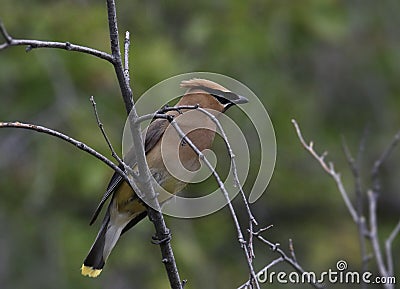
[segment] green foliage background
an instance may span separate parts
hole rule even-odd
[[[276,131],[278,153],[275,173],[265,194],[252,207],[261,226],[274,225],[265,235],[286,249],[289,237],[294,240],[298,260],[306,270],[318,272],[333,268],[339,259],[347,260],[350,270],[360,270],[360,257],[357,232],[334,184],[299,144],[290,121],[296,117],[307,139],[313,139],[319,152],[326,150],[343,177],[347,190],[353,194],[354,184],[341,148],[341,137],[345,137],[354,155],[366,128],[367,134],[362,166],[366,190],[370,186],[369,175],[373,162],[387,146],[400,126],[400,17],[400,3],[394,0],[374,1],[305,0],[301,1],[173,1],[117,1],[120,32],[130,30],[132,38],[131,68],[134,94],[136,98],[153,85],[173,75],[194,71],[210,71],[224,74],[242,81],[257,94],[269,112]],[[112,254],[101,277],[97,279],[83,278],[79,272],[80,265],[96,235],[99,224],[89,228],[88,222],[112,172],[97,160],[54,138],[20,130],[2,129],[0,135],[0,288],[167,288],[167,280],[160,258],[159,248],[149,243],[154,230],[147,219],[123,237]],[[107,147],[97,128],[89,100],[90,94],[95,96],[101,118],[115,146],[119,146],[125,113],[111,65],[87,55],[59,50],[34,50],[26,54],[21,46],[0,52],[0,121],[19,120],[43,125],[66,133],[91,145],[104,154],[109,155]],[[236,288],[247,279],[246,267],[227,208],[207,217],[192,220],[166,219],[173,233],[173,245],[181,276],[190,281],[185,288]],[[0,17],[13,37],[65,41],[109,51],[107,19],[104,1],[82,0],[51,1],[39,0],[1,0]],[[380,237],[384,240],[399,218],[400,206],[399,186],[400,152],[398,148],[385,164],[382,174],[382,192],[378,204]],[[275,258],[276,254],[256,241],[255,267],[260,268]],[[396,276],[400,280],[400,243],[397,239],[394,245]],[[244,210],[239,200],[234,202],[244,223]],[[284,284],[269,284],[261,288],[290,288]],[[286,264],[275,269],[292,271]],[[330,288],[349,288],[337,283]],[[370,270],[376,273],[375,265],[371,263]],[[201,186],[188,188],[201,191]]]

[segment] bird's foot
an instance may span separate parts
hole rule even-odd
[[[152,236],[152,240],[151,242],[156,245],[159,245],[170,241],[172,237],[171,233],[168,230],[168,232],[162,235],[163,236],[158,236],[156,235]]]

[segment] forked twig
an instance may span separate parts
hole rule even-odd
[[[319,163],[325,172],[329,174],[334,180],[336,184],[348,210],[354,222],[357,223],[359,222],[359,217],[352,203],[349,198],[348,194],[342,182],[340,173],[337,173],[334,168],[333,162],[326,163],[325,158],[328,152],[325,152],[321,155],[315,152],[314,148],[314,144],[311,140],[309,144],[307,144],[303,137],[300,129],[296,121],[297,120],[292,119],[292,122],[295,128],[298,137],[300,141],[303,146]]]
[[[299,139],[304,148],[318,161],[323,169],[334,179],[348,209],[358,227],[360,240],[363,269],[365,272],[368,261],[372,257],[367,254],[365,242],[365,238],[371,240],[372,248],[379,272],[380,276],[384,278],[389,278],[393,277],[393,259],[391,247],[393,240],[400,234],[400,221],[395,227],[385,242],[386,264],[384,258],[379,240],[377,216],[377,199],[381,189],[379,179],[379,172],[384,162],[396,146],[400,141],[400,131],[396,134],[394,138],[387,148],[382,154],[378,160],[376,160],[371,171],[371,176],[373,188],[367,191],[367,198],[369,207],[368,214],[369,229],[367,228],[366,219],[363,214],[362,205],[362,193],[359,163],[362,152],[364,149],[364,139],[360,144],[359,154],[357,162],[352,158],[350,151],[343,140],[343,146],[346,157],[354,176],[356,185],[357,211],[354,208],[344,188],[340,178],[340,174],[335,171],[332,163],[326,164],[324,159],[326,153],[320,156],[313,150],[313,142],[307,144],[304,140],[299,127],[296,121],[292,120],[296,130]],[[387,289],[395,288],[393,283],[383,283],[383,287]]]
[[[279,258],[275,259],[258,272],[255,274],[258,278],[261,274],[265,274],[268,269],[277,264],[281,262],[286,262],[294,268],[298,272],[302,274],[306,272],[302,267],[297,261],[295,257],[294,248],[292,242],[293,241],[289,241],[289,249],[291,253],[292,257],[290,257],[280,248],[280,244],[271,242],[259,234],[266,230],[260,230],[259,232],[253,233],[256,238],[263,243],[269,246],[273,251],[277,252],[280,256]],[[323,288],[323,286],[313,280],[309,280],[312,286],[319,289]],[[236,289],[247,289],[250,281],[246,282]]]

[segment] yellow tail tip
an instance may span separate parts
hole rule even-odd
[[[81,270],[81,274],[84,276],[88,276],[94,278],[100,275],[100,274],[102,270],[100,269],[95,269],[92,267],[87,266],[83,265],[82,264]]]

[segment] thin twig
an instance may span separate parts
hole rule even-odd
[[[388,274],[389,276],[393,276],[394,271],[393,266],[392,244],[395,238],[399,235],[400,231],[400,219],[399,221],[385,242],[386,255],[387,259],[387,268]]]
[[[376,212],[377,200],[381,191],[381,186],[379,176],[379,174],[383,164],[388,158],[400,141],[400,131],[398,131],[389,145],[375,162],[371,171],[372,189],[367,192],[369,204],[370,224],[370,237],[375,258],[381,277],[391,277],[393,274],[393,258],[391,248],[392,243],[395,237],[399,234],[400,228],[400,221],[396,226],[385,242],[386,263],[385,265],[381,247],[379,243],[378,228]],[[384,288],[389,289],[395,288],[393,284],[384,284]]]
[[[346,158],[355,180],[355,188],[357,203],[357,212],[359,216],[361,216],[363,212],[362,205],[362,193],[361,182],[360,165],[361,151],[363,151],[363,145],[361,145],[363,142],[360,143],[360,147],[359,149],[357,161],[354,159],[348,147],[344,137],[342,137],[342,147],[345,154]]]
[[[248,256],[247,254],[248,263],[252,263],[252,262],[255,257],[253,245],[253,224],[258,226],[258,224],[250,208],[248,201],[241,184],[238,175],[236,162],[234,153],[231,147],[230,143],[226,134],[220,122],[215,115],[214,115],[207,110],[200,107],[199,106],[198,110],[209,117],[216,125],[225,143],[231,162],[234,180],[234,185],[239,188],[239,191],[242,197],[243,202],[245,205],[247,214],[249,218],[249,236],[247,244],[248,250]],[[253,281],[257,283],[257,279]],[[250,274],[251,277],[255,274]]]
[[[13,39],[9,34],[5,27],[3,22],[2,22],[0,18],[0,33],[2,34],[6,41],[6,43],[1,45],[0,48],[1,49],[6,48],[7,43],[9,46],[10,44],[11,43]]]
[[[377,193],[379,193],[381,188],[380,187],[380,182],[378,177],[381,167],[385,161],[400,141],[400,131],[398,131],[389,145],[386,150],[385,149],[379,159],[376,160],[371,171],[371,176],[373,183],[373,190]]]
[[[255,288],[260,288],[258,283],[252,263],[246,243],[243,234],[241,230],[240,224],[232,204],[230,200],[229,195],[219,175],[215,170],[212,165],[205,156],[184,133],[175,120],[171,117],[170,123],[174,128],[178,134],[195,152],[203,162],[208,168],[213,175],[216,180],[221,191],[226,201],[231,215],[237,232],[239,242],[245,254],[246,259],[251,278],[249,279],[254,280]]]
[[[267,227],[262,228],[255,232],[253,232],[253,235],[258,235],[264,232],[265,231],[266,231],[273,227],[273,224],[270,224],[272,225],[268,225]]]
[[[0,34],[5,38],[6,42],[1,44],[0,45],[0,50],[3,50],[9,47],[14,46],[27,46],[26,49],[27,53],[33,49],[40,48],[50,48],[63,49],[69,51],[73,51],[88,54],[94,56],[112,63],[114,62],[113,56],[105,52],[84,46],[73,44],[69,42],[63,42],[45,41],[26,39],[16,39],[10,36],[5,27],[3,23],[0,20]]]
[[[109,31],[111,50],[112,55],[114,59],[113,65],[118,81],[121,92],[125,106],[126,111],[128,115],[131,113],[133,107],[133,97],[132,90],[129,84],[126,80],[124,70],[122,63],[120,48],[118,28],[116,10],[116,5],[114,0],[107,0],[108,21],[109,27]],[[138,117],[135,114],[134,117]]]
[[[296,271],[300,273],[304,273],[306,272],[302,267],[297,261],[296,259],[292,257],[292,258],[287,255],[280,247],[280,244],[271,242],[262,236],[258,233],[255,233],[255,236],[258,240],[267,245],[274,251],[275,251],[280,254],[284,261],[291,265]],[[309,283],[314,286],[316,288],[324,288],[321,284],[313,282]],[[309,280],[312,281],[314,280]]]
[[[375,162],[371,172],[371,176],[373,185],[373,189],[367,191],[368,202],[369,206],[369,231],[366,227],[366,223],[362,207],[362,194],[360,170],[360,163],[362,152],[364,151],[365,139],[361,140],[357,162],[353,158],[345,142],[343,142],[343,146],[346,157],[356,181],[357,211],[354,208],[344,188],[339,175],[334,169],[333,165],[330,161],[329,166],[325,163],[324,158],[326,154],[320,156],[314,151],[312,142],[308,145],[304,140],[299,127],[296,121],[292,120],[296,130],[299,139],[305,149],[309,151],[314,158],[318,160],[321,166],[328,174],[332,176],[336,183],[347,207],[352,216],[354,221],[358,226],[360,241],[361,243],[363,270],[364,271],[370,258],[367,254],[364,237],[368,237],[371,240],[372,248],[380,275],[382,277],[390,277],[393,273],[393,258],[391,250],[391,244],[400,231],[400,222],[394,229],[392,233],[386,241],[386,246],[387,264],[385,264],[379,240],[378,232],[377,211],[377,199],[381,189],[378,176],[381,167],[383,163],[388,157],[400,140],[400,130],[395,136],[393,140],[388,147],[382,154],[380,158]],[[382,285],[387,289],[392,289],[395,285],[386,283]]]
[[[105,140],[111,152],[112,157],[114,157],[120,165],[123,165],[124,162],[122,160],[115,151],[104,129],[104,127],[101,121],[100,120],[97,109],[96,103],[93,96],[91,96],[90,99],[90,101],[92,104],[96,120],[96,121]]]
[[[127,174],[128,178],[133,178],[133,180],[130,180],[129,184],[135,192],[139,192],[140,190],[135,181],[139,180],[138,179],[138,176],[131,167],[128,166],[118,155],[115,151],[110,140],[109,139],[104,129],[104,127],[101,121],[100,120],[97,109],[96,103],[93,96],[91,96],[90,99],[91,102],[93,107],[96,120],[96,121],[105,140],[109,148],[114,159],[116,159],[119,164],[119,166],[124,168],[124,170]]]
[[[95,150],[84,143],[55,130],[42,126],[27,123],[15,122],[0,122],[0,128],[18,128],[32,130],[40,133],[44,133],[58,138],[63,140],[71,144],[95,157],[107,165],[122,176],[125,180],[125,181],[129,182],[129,180],[124,172],[116,165],[107,158]]]
[[[237,186],[238,187],[245,205],[247,213],[250,219],[250,221],[256,225],[258,225],[258,224],[252,213],[248,202],[239,179],[238,176],[237,166],[236,164],[235,155],[232,149],[226,134],[220,122],[215,115],[214,115],[207,110],[200,107],[199,106],[198,110],[207,115],[216,125],[224,141],[227,148],[228,153],[231,160],[233,174],[234,178],[235,186]]]
[[[321,156],[315,152],[313,146],[314,144],[311,140],[309,144],[305,142],[298,124],[297,124],[296,120],[292,119],[292,122],[295,128],[298,137],[302,145],[319,163],[325,172],[329,174],[334,180],[344,201],[349,212],[352,217],[353,221],[357,223],[359,222],[357,213],[352,203],[349,198],[347,191],[345,189],[341,179],[341,175],[335,171],[334,166],[332,162],[326,163],[324,159],[328,153],[324,152]]]
[[[269,269],[278,264],[284,261],[285,261],[283,257],[278,257],[278,258],[272,261],[262,269],[258,272],[256,274],[256,278],[259,279],[263,274],[267,274],[268,270]],[[243,284],[239,287],[236,289],[246,289],[250,287],[251,281],[252,280],[248,280],[247,282]]]
[[[157,113],[166,113],[170,111],[175,111],[182,115],[184,109],[185,110],[189,110],[198,109],[199,107],[199,105],[197,104],[195,105],[185,105],[173,106],[169,106],[167,105],[157,111]]]
[[[378,269],[382,277],[388,277],[388,272],[385,263],[384,263],[380,245],[379,243],[378,230],[376,206],[377,202],[377,195],[374,191],[370,190],[367,193],[369,203],[370,231],[370,237],[375,258],[377,263]]]
[[[198,107],[198,105],[183,105],[181,106],[173,106],[175,107],[166,106],[163,108],[154,113],[147,114],[145,115],[139,116],[133,121],[137,124],[141,123],[145,121],[160,118],[165,118],[167,112],[171,111],[175,111],[182,112],[182,110],[197,109]]]
[[[279,246],[279,244],[275,244],[269,241],[261,236],[257,236],[258,239],[262,242],[266,244],[271,247],[272,250],[275,251],[280,254],[283,259],[294,268],[297,272],[301,273],[305,273],[306,272],[299,263],[288,256],[287,255]],[[312,285],[316,288],[323,288],[320,284],[311,282]]]
[[[295,251],[292,239],[290,237],[289,242],[289,248],[292,258],[296,263],[297,261],[297,257],[296,259]]]
[[[365,220],[363,204],[364,199],[363,197],[361,175],[360,171],[361,163],[361,158],[365,149],[366,129],[364,135],[360,143],[358,152],[357,157],[357,161],[353,158],[344,138],[342,138],[342,146],[348,163],[353,175],[355,182],[356,207],[358,218],[357,227],[360,246],[360,251],[362,262],[362,272],[366,272],[368,268],[368,263],[370,259],[370,255],[368,253],[366,245],[366,236],[370,233],[367,230]],[[363,289],[367,287],[367,283],[362,283],[361,288]]]

